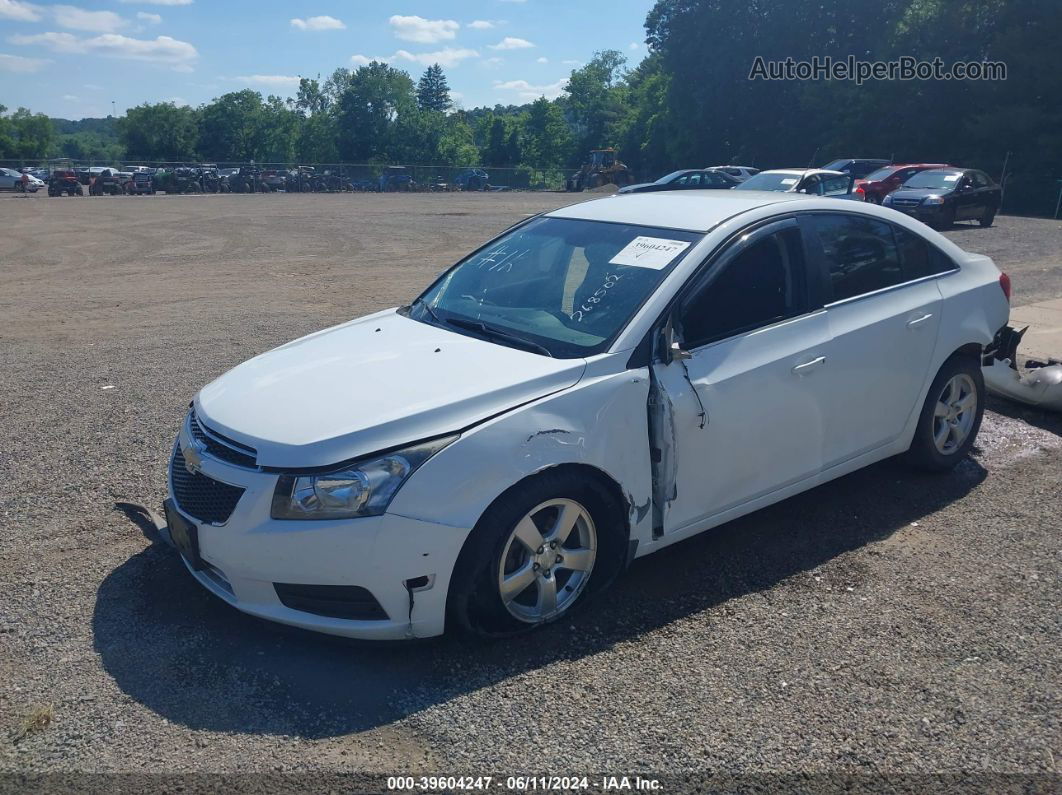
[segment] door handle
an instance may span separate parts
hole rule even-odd
[[[932,313],[926,313],[926,314],[908,321],[906,325],[909,328],[916,328],[933,317]]]
[[[825,363],[827,357],[823,356],[820,356],[812,360],[792,367],[792,372],[797,375],[805,375],[821,364]]]

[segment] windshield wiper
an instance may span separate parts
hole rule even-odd
[[[520,347],[543,354],[552,358],[552,354],[549,349],[535,342],[508,332],[495,326],[491,326],[482,322],[456,317],[449,317],[444,322],[453,326],[479,332],[484,335],[501,341],[505,341]]]
[[[419,305],[423,307],[424,309],[433,320],[440,324],[443,322],[441,319],[433,309],[422,297],[418,297],[409,305],[412,307]]]

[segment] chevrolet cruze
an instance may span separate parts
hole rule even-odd
[[[1009,282],[987,257],[971,254],[908,216],[876,206],[784,193],[690,191],[609,198],[582,203],[525,220],[453,265],[408,306],[386,310],[304,337],[242,363],[196,393],[172,451],[166,529],[189,571],[204,587],[240,610],[267,619],[332,634],[372,639],[427,638],[451,628],[500,637],[552,622],[607,586],[634,559],[889,456],[901,455],[924,469],[948,470],[967,454],[978,432],[985,401],[979,359],[1008,319]]]

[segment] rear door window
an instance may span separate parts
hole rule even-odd
[[[815,214],[807,216],[826,265],[826,303],[836,302],[866,294],[904,282],[898,250],[890,224],[867,217],[837,214]]]

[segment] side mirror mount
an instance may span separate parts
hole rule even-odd
[[[662,358],[666,364],[670,364],[676,361],[683,361],[692,358],[692,353],[684,349],[680,338],[674,327],[673,317],[669,317],[668,321],[662,331],[662,340],[664,349],[662,353]]]

